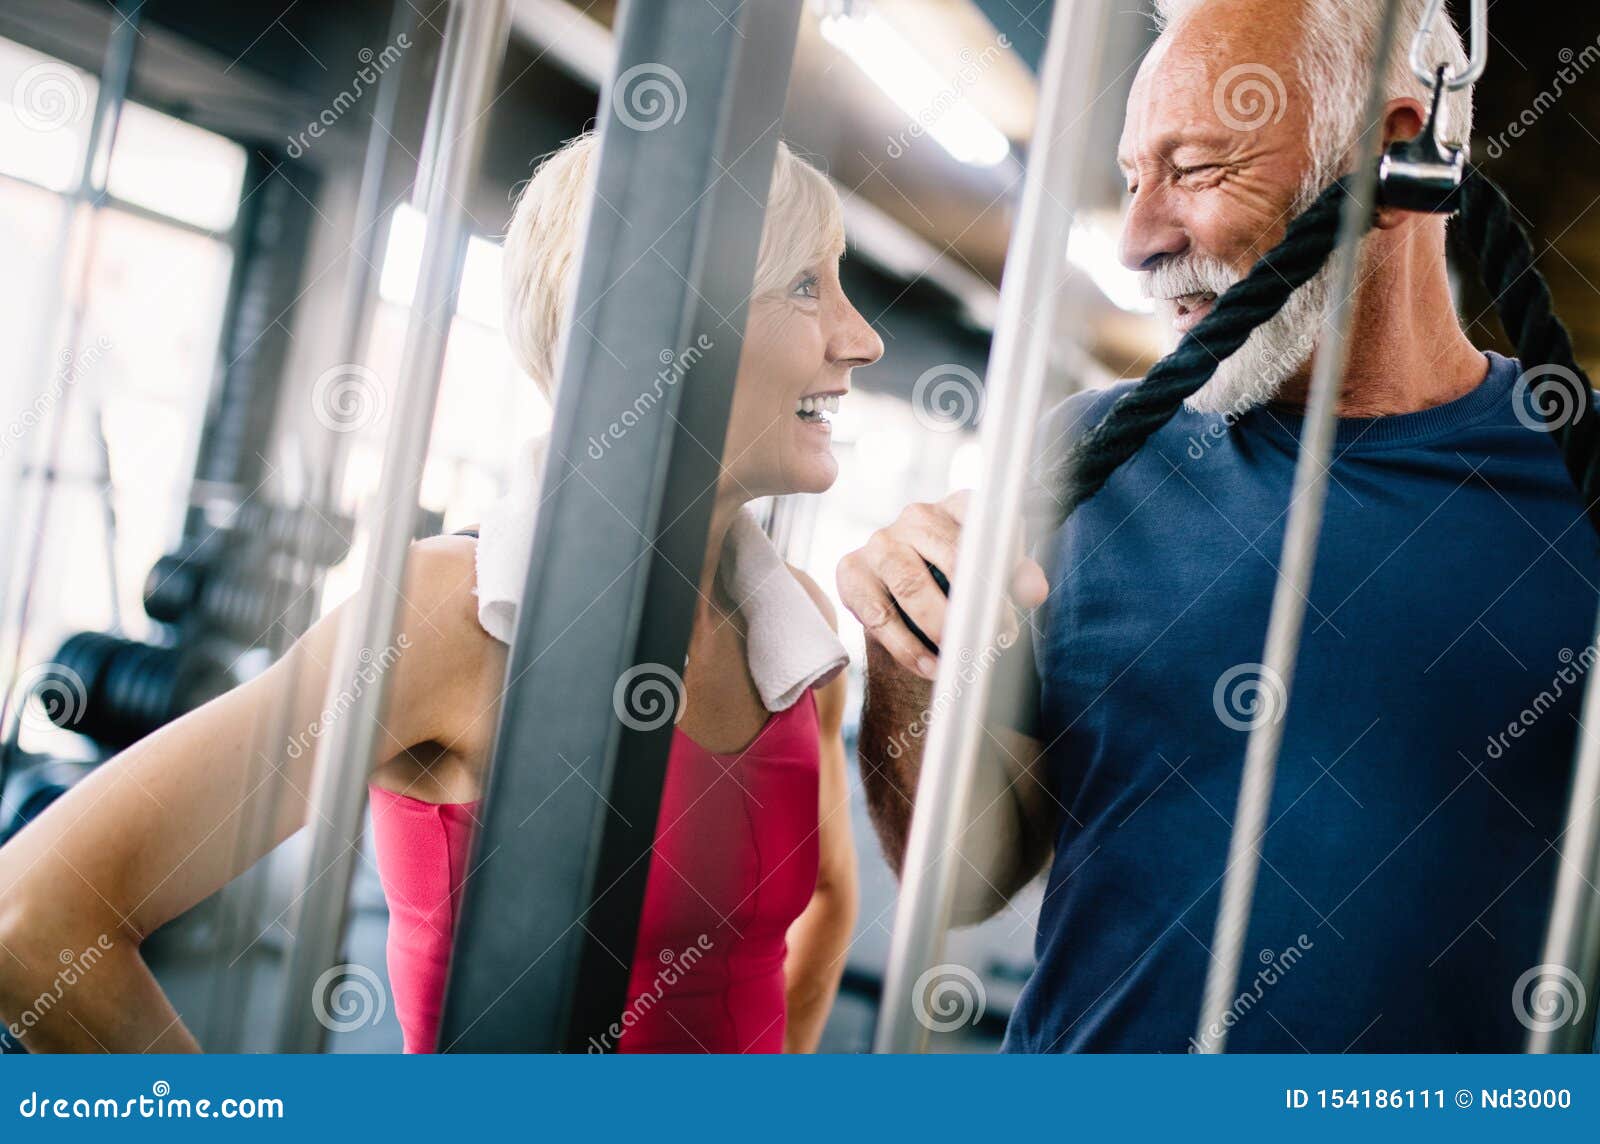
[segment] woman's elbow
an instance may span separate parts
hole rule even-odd
[[[26,868],[19,868],[22,856],[15,845],[0,850],[0,1017],[14,1025],[22,1012],[36,1006],[45,992],[62,993],[114,952],[138,947],[139,937],[88,902],[63,894],[58,880],[53,888],[45,883],[55,880],[43,873],[36,859]]]
[[[15,1026],[29,1007],[35,1005],[42,985],[59,964],[60,946],[47,950],[52,943],[54,919],[50,911],[34,896],[16,886],[16,879],[6,879],[4,871],[0,869],[0,884],[8,887],[0,897],[0,992],[0,1017],[6,1025]],[[3,867],[4,855],[0,853],[0,867]]]
[[[834,921],[836,926],[848,933],[852,931],[859,911],[859,879],[853,854],[848,858],[824,867],[819,873],[813,900],[823,904],[826,912]]]

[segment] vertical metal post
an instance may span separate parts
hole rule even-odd
[[[433,99],[442,102],[435,150],[421,266],[407,330],[378,493],[371,506],[372,527],[362,585],[345,619],[329,685],[330,707],[344,711],[322,743],[317,760],[311,803],[312,842],[284,998],[279,1044],[284,1051],[319,1051],[327,1033],[314,1014],[312,993],[321,975],[335,962],[342,937],[351,876],[358,853],[366,791],[386,690],[381,675],[376,688],[352,686],[365,661],[392,644],[406,553],[412,536],[418,488],[435,410],[447,338],[454,311],[467,232],[464,207],[476,169],[487,120],[487,106],[506,43],[508,25],[506,0],[458,0],[453,10]]]
[[[67,369],[78,350],[88,306],[95,252],[97,215],[105,196],[111,157],[140,36],[143,0],[123,0],[114,7],[117,22],[110,32],[77,184],[57,241],[58,258],[50,289],[53,305],[34,372],[45,391],[61,370],[57,354],[67,355]],[[21,695],[13,699],[13,685],[18,678],[58,464],[68,419],[71,388],[64,386],[46,421],[43,457],[38,447],[22,450],[22,460],[9,475],[0,467],[0,478],[21,485],[20,516],[12,533],[22,538],[10,559],[0,560],[0,662],[8,666],[0,678],[0,781],[20,730]],[[22,568],[22,586],[14,620],[9,616],[13,572]],[[19,396],[15,408],[30,404],[33,395]]]
[[[394,138],[395,118],[406,66],[388,68],[381,74],[372,114],[352,226],[354,237],[350,249],[340,314],[341,341],[336,360],[341,363],[365,362],[371,325],[373,281],[383,254],[379,245],[388,232],[385,221],[393,212],[385,208],[384,189]],[[328,429],[318,489],[313,493],[320,511],[331,515],[336,507],[334,502],[348,434]],[[422,191],[436,163],[439,105],[431,102],[415,191],[424,211],[428,208]],[[419,14],[409,0],[396,0],[391,17],[388,45],[415,34]],[[450,56],[443,42],[439,67],[444,69]],[[446,24],[456,16],[453,7]]]
[[[623,1014],[697,591],[799,19],[800,0],[697,0],[693,3],[629,2],[620,10],[614,70],[601,95],[599,147],[561,367],[552,440],[479,833],[455,943],[439,1041],[445,1051],[578,1050],[614,1047],[607,1031]],[[656,379],[675,359],[687,367],[670,385]],[[619,434],[615,422],[629,409],[638,421]]]
[[[419,147],[416,176],[411,191],[411,205],[425,214],[429,211],[434,195],[439,167],[438,151],[443,142],[439,119],[445,110],[437,98],[432,98],[428,106],[423,135]],[[433,81],[434,94],[449,90],[457,61],[449,46],[462,14],[463,4],[451,3],[448,13]]]
[[[1527,1039],[1526,1050],[1531,1053],[1571,1052],[1586,1053],[1593,1050],[1597,1007],[1600,1003],[1600,889],[1600,777],[1600,677],[1592,671],[1586,685],[1579,727],[1580,736],[1565,828],[1561,837],[1558,872],[1541,963],[1530,986],[1536,1022]],[[1551,1002],[1553,1010],[1547,1021],[1538,1003],[1543,998]]]
[[[950,699],[930,729],[908,843],[876,1041],[878,1052],[922,1051],[929,1031],[917,1018],[912,984],[941,958],[961,862],[956,851],[968,818],[992,673],[978,673],[975,682],[958,681],[958,673],[996,643],[1020,527],[1022,498],[1061,309],[1057,304],[1072,217],[1083,195],[1091,112],[1101,88],[1098,80],[1111,4],[1101,0],[1057,0],[1042,65],[1036,134],[1029,154],[1020,213],[1010,241],[996,329],[986,379],[986,413],[979,431],[982,453],[980,488],[962,532],[958,561],[962,572],[953,582],[935,694]]]
[[[364,361],[370,325],[372,288],[381,254],[379,243],[384,233],[384,186],[394,139],[395,118],[406,67],[392,65],[381,74],[373,106],[354,216],[340,317],[337,361],[356,363]],[[213,969],[205,1043],[209,1051],[238,1052],[241,1047],[241,1024],[255,977],[247,964],[242,972],[222,961]],[[218,911],[216,948],[225,954],[239,947],[258,922],[267,889],[267,864],[256,864],[222,893]],[[306,514],[306,531],[321,527],[335,514],[334,498],[346,435],[328,430],[327,449],[317,486],[308,491],[314,513]],[[287,702],[261,720],[255,740],[253,784],[270,761],[273,744],[284,742],[297,730],[290,726]],[[239,859],[268,849],[272,815],[269,810],[256,822],[241,822],[236,845]],[[415,33],[419,13],[407,0],[395,0],[386,43],[392,44]],[[313,560],[306,561],[314,582],[306,589],[313,594],[321,582]]]
[[[1340,236],[1334,256],[1333,310],[1323,322],[1324,336],[1316,352],[1308,407],[1291,494],[1290,511],[1272,603],[1263,661],[1268,677],[1281,679],[1285,701],[1281,706],[1258,705],[1250,730],[1196,1039],[1206,1052],[1223,1052],[1229,1027],[1222,1021],[1235,997],[1274,780],[1321,527],[1337,417],[1338,401],[1347,362],[1362,239],[1374,208],[1387,78],[1385,63],[1395,40],[1401,0],[1387,0],[1373,56],[1373,72],[1364,107],[1362,135],[1355,149],[1356,164],[1341,217]]]

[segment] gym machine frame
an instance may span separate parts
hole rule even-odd
[[[962,574],[953,581],[934,694],[939,697],[941,715],[929,728],[905,858],[875,1047],[877,1052],[921,1052],[927,1047],[928,1029],[917,1017],[913,983],[941,961],[963,859],[958,850],[969,821],[994,672],[977,672],[972,680],[959,679],[961,671],[996,646],[1021,527],[1025,483],[1059,323],[1070,336],[1082,319],[1077,304],[1057,305],[1056,295],[1066,277],[1065,254],[1073,216],[1083,195],[1091,112],[1101,93],[1100,71],[1111,0],[1056,0],[1043,56],[1035,134],[1027,162],[1021,207],[1010,242],[986,381],[985,415],[979,430],[981,461],[978,489],[963,527],[957,561]]]
[[[684,664],[771,173],[798,27],[801,0],[711,0],[666,4],[632,1],[620,12],[612,76],[602,92],[595,190],[588,206],[539,514],[492,761],[449,974],[440,1040],[442,1051],[577,1050],[610,1045],[607,1030],[623,1013],[680,687],[660,719],[622,721],[614,685],[624,690],[639,667],[671,680]],[[681,383],[661,390],[659,405],[595,460],[586,447],[636,401],[669,355],[710,342]],[[668,112],[657,120],[638,117],[627,85],[639,76],[654,77]]]
[[[369,341],[377,271],[395,202],[385,202],[385,183],[398,145],[395,135],[398,99],[414,60],[384,71],[378,82],[359,182],[339,315],[337,362],[363,363]],[[268,881],[266,864],[257,864],[222,893],[216,920],[218,950],[241,948],[248,936],[265,932],[273,923],[262,924]],[[237,998],[249,996],[253,984],[250,972],[233,973],[235,963],[215,968],[210,985],[206,1044],[214,1050],[240,1052],[243,1004]],[[303,553],[315,540],[302,534],[338,516],[337,491],[348,435],[327,427],[322,466],[309,493],[309,511],[296,538],[296,548]],[[256,775],[272,764],[273,745],[287,742],[292,732],[288,702],[273,710],[256,730],[254,744]],[[394,0],[386,44],[416,35],[421,14],[406,0]],[[268,848],[269,815],[259,822],[241,824],[237,843],[240,854],[259,853]],[[440,104],[430,103],[430,121],[423,134],[436,133]],[[318,575],[306,591],[320,597],[321,579]]]
[[[435,411],[449,330],[455,311],[467,235],[465,203],[476,171],[493,91],[508,35],[507,0],[456,0],[449,12],[425,130],[424,163],[413,191],[415,204],[425,213],[426,231],[378,489],[364,515],[371,527],[362,584],[343,623],[328,691],[332,705],[354,697],[321,744],[314,775],[309,819],[313,832],[281,1012],[280,1047],[283,1051],[320,1051],[327,1031],[314,1013],[313,993],[322,974],[336,963],[342,941],[351,879],[360,848],[366,789],[387,694],[386,677],[374,688],[348,687],[364,666],[362,657],[392,644],[423,466]]]

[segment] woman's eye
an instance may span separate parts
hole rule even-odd
[[[804,298],[815,299],[819,296],[818,292],[819,280],[818,276],[814,274],[803,275],[797,282],[793,292]]]

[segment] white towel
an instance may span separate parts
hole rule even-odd
[[[509,493],[492,504],[480,520],[476,559],[478,614],[481,626],[493,637],[509,645],[515,633],[517,609],[524,589],[537,510],[540,500],[539,491],[549,440],[543,434],[525,443],[512,457]]]
[[[735,602],[746,627],[749,670],[766,709],[775,712],[788,709],[810,688],[826,684],[848,663],[848,653],[804,587],[794,577],[752,514],[744,510],[728,529],[717,577],[728,597]],[[518,450],[512,466],[511,492],[492,504],[480,522],[476,560],[479,622],[489,634],[507,644],[512,642],[530,554],[548,438],[540,436]]]

